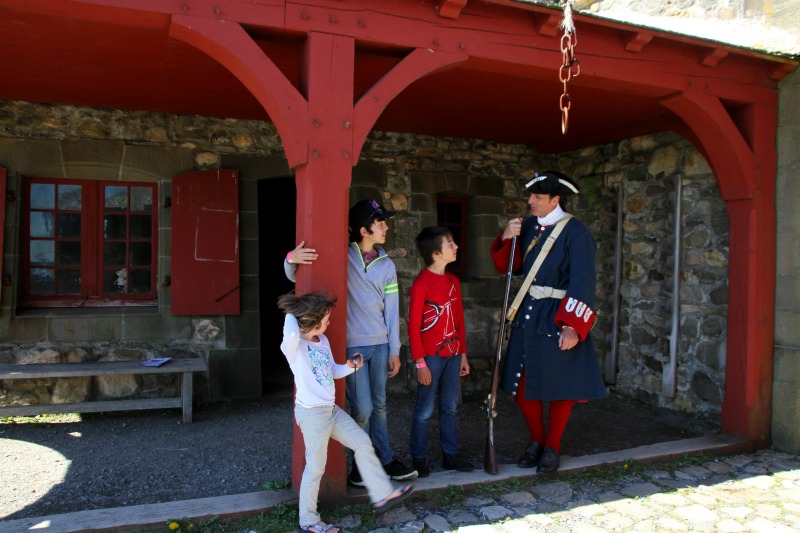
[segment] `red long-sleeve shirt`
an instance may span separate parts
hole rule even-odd
[[[459,279],[448,272],[442,275],[434,273],[425,267],[415,280],[410,290],[410,302],[408,328],[412,358],[418,360],[428,356],[448,356],[466,354],[466,345],[463,306]]]

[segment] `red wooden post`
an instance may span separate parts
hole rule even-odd
[[[722,432],[740,436],[750,441],[758,448],[769,445],[771,417],[772,365],[774,331],[775,235],[774,177],[776,172],[775,141],[777,118],[774,105],[750,106],[751,113],[736,124],[717,97],[686,92],[663,100],[662,104],[678,114],[692,130],[718,179],[722,196],[726,202],[730,224],[729,283],[726,389],[722,412]]]
[[[302,91],[308,99],[308,124],[298,126],[308,130],[308,163],[296,168],[297,204],[296,222],[298,239],[317,249],[320,257],[312,267],[298,269],[296,290],[301,293],[311,290],[322,290],[339,297],[327,334],[336,360],[341,363],[345,361],[345,331],[347,304],[347,217],[353,161],[353,86],[355,45],[353,39],[329,34],[311,33],[307,40],[301,74]],[[326,498],[344,495],[346,491],[346,480],[344,447],[332,440],[329,447],[326,475],[322,481],[320,496]],[[299,428],[295,427],[295,443],[293,447],[293,485],[298,488],[303,469],[303,442]],[[344,383],[340,379],[336,383],[338,405],[344,406]]]

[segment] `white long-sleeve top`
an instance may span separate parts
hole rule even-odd
[[[334,379],[338,379],[353,373],[354,369],[345,364],[335,363],[332,354],[328,339],[325,335],[319,335],[319,342],[308,341],[301,337],[296,318],[291,314],[286,314],[285,319],[281,349],[285,356],[293,373],[296,387],[296,404],[303,407],[310,408],[335,404],[335,394]]]

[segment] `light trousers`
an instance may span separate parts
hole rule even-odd
[[[302,432],[305,446],[305,467],[303,472],[299,494],[299,525],[309,526],[320,522],[321,518],[317,511],[317,503],[321,478],[324,474],[327,458],[328,444],[330,437],[354,451],[354,458],[369,494],[370,500],[374,503],[388,497],[394,488],[376,455],[369,437],[345,411],[335,405],[310,408],[295,406],[295,419]]]

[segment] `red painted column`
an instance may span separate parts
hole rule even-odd
[[[349,191],[353,162],[353,104],[354,40],[346,37],[311,32],[307,40],[301,74],[301,89],[308,101],[308,163],[296,168],[297,204],[296,222],[298,242],[304,240],[307,245],[317,249],[320,257],[312,267],[298,269],[296,292],[302,293],[312,290],[323,290],[338,297],[338,303],[332,314],[331,325],[327,332],[336,362],[345,362],[345,330],[347,306],[347,214],[349,206]],[[345,455],[343,446],[332,440],[329,445],[327,468],[320,490],[320,497],[327,500],[346,493]],[[293,485],[299,489],[303,468],[304,447],[301,433],[296,425],[293,451]],[[336,380],[337,404],[344,406],[344,380]]]
[[[768,446],[771,422],[772,362],[774,331],[775,245],[776,218],[775,213],[775,176],[776,170],[775,139],[777,122],[776,105],[750,106],[747,114],[741,112],[736,123],[716,97],[694,93],[682,93],[663,100],[662,104],[680,116],[690,128],[701,152],[705,154],[718,180],[722,196],[726,203],[730,224],[728,327],[726,367],[726,388],[722,411],[722,432],[745,438],[756,447]]]
[[[768,446],[770,441],[773,371],[776,252],[775,248],[777,224],[775,206],[777,106],[751,105],[741,115],[739,121],[741,131],[752,149],[753,166],[747,169],[752,171],[753,195],[752,199],[727,202],[730,221],[730,238],[728,356],[725,399],[723,404],[722,427],[724,432],[743,436],[760,448]],[[739,353],[737,358],[732,358],[732,349]]]

